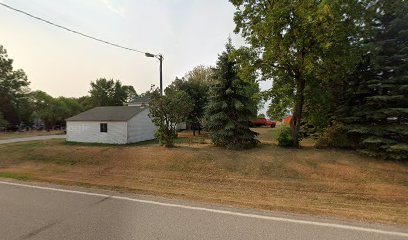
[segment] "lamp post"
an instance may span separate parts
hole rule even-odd
[[[153,55],[155,54],[147,53],[146,51],[145,56],[148,57],[157,58],[160,62],[160,94],[163,95],[162,76],[162,63],[164,58],[163,57],[161,54]]]

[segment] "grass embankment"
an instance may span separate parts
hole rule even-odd
[[[15,138],[20,138],[37,136],[54,135],[60,135],[64,134],[64,131],[54,130],[52,131],[35,131],[17,132],[0,132],[0,140],[3,140]]]
[[[408,166],[402,163],[390,162],[368,158],[349,151],[316,149],[310,146],[312,142],[305,142],[303,149],[289,149],[281,148],[276,145],[276,129],[258,128],[262,144],[257,148],[245,151],[231,151],[212,146],[205,136],[192,137],[190,133],[183,133],[178,141],[178,147],[167,149],[154,142],[123,146],[110,146],[71,144],[60,140],[54,140],[0,145],[0,177],[8,177],[23,180],[35,180],[66,184],[92,186],[138,193],[180,198],[269,210],[332,216],[376,222],[408,224]]]

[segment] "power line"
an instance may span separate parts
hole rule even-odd
[[[62,29],[81,36],[100,42],[116,47],[135,52],[141,53],[147,55],[145,54],[149,54],[146,52],[131,48],[117,44],[98,38],[82,33],[60,25],[45,19],[33,15],[29,13],[22,10],[17,9],[6,4],[0,2],[0,5],[12,10],[30,17],[46,23]]]

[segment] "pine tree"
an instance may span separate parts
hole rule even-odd
[[[357,140],[362,151],[371,155],[404,160],[408,160],[408,3],[401,1],[385,1],[380,1],[381,7],[381,23],[378,28],[378,33],[373,42],[375,50],[366,56],[361,64],[349,89],[349,99],[345,107],[343,105],[343,117],[339,119],[343,124],[349,136]]]
[[[237,72],[237,64],[231,58],[231,54],[234,50],[230,40],[226,45],[226,51],[219,55],[216,68],[215,67],[214,76],[216,82],[210,89],[210,97],[208,105],[206,109],[205,125],[210,134],[213,143],[217,146],[236,149],[243,148],[247,148],[255,146],[258,142],[255,137],[258,134],[249,129],[249,120],[256,114],[251,97],[250,84],[239,78]]]

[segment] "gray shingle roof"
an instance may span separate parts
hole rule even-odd
[[[96,107],[87,111],[81,113],[69,118],[65,121],[126,121],[130,119],[134,116],[146,109],[146,107],[132,106],[106,106],[104,107]]]
[[[150,97],[146,96],[142,96],[140,97],[139,97],[129,104],[147,103],[149,103],[151,101]]]

